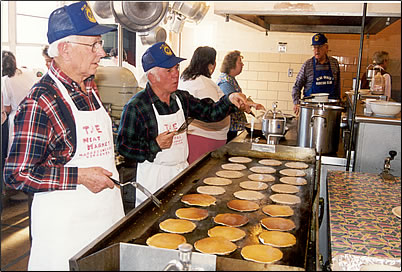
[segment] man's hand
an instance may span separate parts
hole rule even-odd
[[[253,107],[257,110],[261,110],[265,111],[266,110],[264,106],[262,104],[251,102],[253,103],[249,103],[249,106],[252,107]]]
[[[248,113],[251,111],[249,104],[248,104],[246,96],[242,93],[236,92],[232,92],[234,93],[229,94],[229,99],[231,103],[232,103],[238,108],[242,111],[244,111]]]
[[[115,185],[114,185],[113,181],[108,177],[112,177],[112,173],[107,170],[101,167],[90,167],[88,168],[78,168],[78,184],[81,184],[88,188],[91,192],[96,193],[100,192],[105,189],[108,188],[113,189]]]
[[[300,106],[300,104],[295,104],[297,105],[294,105],[293,109],[296,116],[299,114]]]
[[[170,132],[168,131],[166,131],[160,134],[156,137],[156,141],[161,149],[166,149],[171,147],[173,140],[173,138],[175,135],[174,131]]]

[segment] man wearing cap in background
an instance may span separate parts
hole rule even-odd
[[[340,74],[339,63],[335,58],[328,56],[328,46],[327,39],[324,34],[319,33],[312,36],[312,47],[314,56],[306,61],[302,66],[296,78],[296,80],[292,90],[292,96],[294,107],[294,113],[298,115],[300,106],[301,91],[303,88],[303,96],[306,97],[316,93],[329,93],[328,99],[340,99]]]
[[[177,90],[179,79],[179,63],[185,59],[176,56],[165,42],[155,44],[148,48],[142,57],[142,65],[148,80],[145,89],[133,96],[125,106],[122,113],[116,145],[118,152],[127,159],[137,163],[137,170],[136,181],[146,187],[150,192],[154,193],[187,167],[188,148],[186,132],[178,134],[174,132],[185,122],[187,117],[192,117],[205,122],[215,122],[223,119],[238,107],[249,112],[250,107],[244,94],[240,93],[232,93],[228,96],[224,96],[215,103],[211,98],[199,99],[182,90]],[[136,206],[140,205],[147,197],[141,191],[136,190]]]
[[[111,120],[101,103],[93,77],[101,57],[105,56],[100,35],[116,29],[99,25],[86,2],[77,2],[54,10],[49,16],[48,29],[49,55],[53,60],[47,73],[32,88],[29,94],[21,103],[15,119],[15,138],[5,166],[5,181],[9,187],[34,194],[31,211],[32,239],[28,270],[69,270],[69,259],[122,218],[124,213],[120,190],[109,177],[119,180],[119,175],[115,165],[112,126]]]

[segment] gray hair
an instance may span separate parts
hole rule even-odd
[[[154,67],[152,68],[146,72],[146,76],[149,81],[149,74],[152,74],[158,82],[160,81],[160,77],[158,73],[159,69],[159,67]]]
[[[384,63],[384,62],[389,60],[389,53],[385,51],[378,51],[374,53],[373,58],[373,62],[375,62],[375,64],[379,65]]]
[[[58,56],[59,55],[58,48],[58,44],[65,42],[72,41],[70,42],[75,41],[75,40],[74,36],[70,35],[70,36],[65,37],[55,41],[49,45],[48,52],[49,57],[53,58]]]

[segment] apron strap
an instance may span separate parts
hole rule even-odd
[[[61,111],[60,117],[64,125],[65,123],[70,130],[70,134],[72,139],[73,150],[71,156],[74,156],[76,149],[76,127],[73,116],[68,109],[66,105],[62,100],[60,96],[56,91],[53,86],[47,83],[44,82],[40,83],[36,83],[33,87],[33,88],[40,87],[46,88],[47,91],[52,95]]]

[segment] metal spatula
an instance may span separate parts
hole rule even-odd
[[[185,130],[189,127],[187,126],[195,119],[192,117],[188,117],[185,122],[181,125],[177,131],[175,131],[175,134],[179,134],[185,131],[187,131]]]
[[[130,184],[137,189],[138,189],[142,192],[148,197],[151,197],[152,200],[157,207],[160,207],[161,203],[161,201],[153,195],[150,191],[140,184],[134,181],[129,181],[124,183],[120,183],[120,182],[112,178],[110,178],[115,184],[121,186],[125,186]]]

